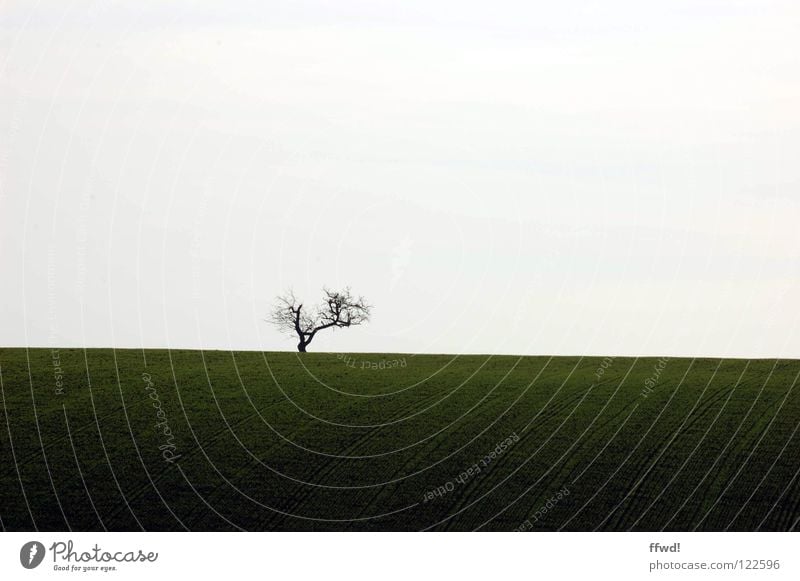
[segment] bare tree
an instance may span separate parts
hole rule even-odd
[[[291,290],[276,299],[276,303],[269,319],[280,331],[297,336],[299,340],[297,347],[299,352],[304,352],[319,331],[330,328],[342,328],[359,325],[369,321],[371,306],[366,303],[363,297],[354,297],[348,287],[341,291],[332,291],[327,288],[323,289],[325,297],[320,305],[310,308],[306,308],[303,303],[299,302]]]

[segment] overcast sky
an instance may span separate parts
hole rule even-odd
[[[274,296],[290,286],[309,303],[318,300],[321,286],[350,286],[376,306],[370,325],[318,336],[310,350],[347,351],[548,354],[629,354],[800,357],[800,2],[700,0],[578,2],[362,1],[90,2],[0,1],[0,345],[153,347],[290,350],[295,345],[263,322]]]

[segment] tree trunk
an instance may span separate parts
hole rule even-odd
[[[297,347],[299,352],[306,352],[306,348],[307,342],[304,342],[302,341],[298,343]]]

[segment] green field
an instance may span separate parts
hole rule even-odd
[[[135,350],[0,349],[3,415],[0,419],[0,517],[3,530],[532,530],[794,530],[800,515],[799,361],[754,360],[414,355]]]

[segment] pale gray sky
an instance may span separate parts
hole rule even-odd
[[[274,296],[290,285],[308,301],[317,300],[321,285],[350,285],[376,306],[371,325],[318,337],[312,351],[353,351],[558,354],[632,354],[800,357],[800,232],[800,5],[795,1],[430,2],[227,2],[112,2],[12,1],[0,2],[0,345],[293,349],[294,343],[262,322]]]

